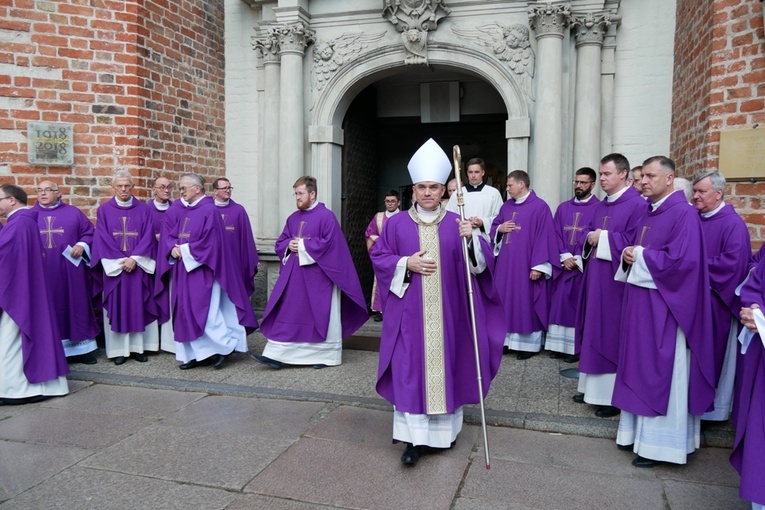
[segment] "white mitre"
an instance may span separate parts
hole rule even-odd
[[[408,164],[408,168],[413,184],[420,182],[437,182],[441,184],[445,184],[451,171],[451,163],[448,157],[438,144],[431,138],[420,147],[410,160]]]

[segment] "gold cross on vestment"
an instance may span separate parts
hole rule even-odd
[[[571,234],[569,240],[569,245],[575,245],[576,235],[585,228],[580,226],[579,225],[579,221],[582,215],[582,212],[574,212],[574,218],[573,225],[565,226],[563,230],[566,231],[570,231]]]
[[[227,214],[223,214],[222,212],[221,216],[224,226],[225,230],[233,232],[235,231],[235,227],[232,225],[226,225],[226,220],[228,216]]]
[[[310,236],[305,236],[304,233],[304,229],[307,223],[308,222],[302,221],[300,221],[298,233],[296,237],[298,239],[309,239],[312,237]]]
[[[189,220],[187,216],[184,220],[183,226],[180,233],[179,232],[178,237],[179,243],[182,239],[186,239],[187,243],[190,238],[190,231],[187,232],[186,230]],[[185,243],[180,243],[183,244]]]
[[[511,240],[511,235],[513,231],[519,230],[523,229],[521,225],[515,225],[512,230],[505,234],[504,237],[504,244],[510,244]],[[518,213],[514,211],[509,221],[515,223],[516,218]]]
[[[55,222],[55,217],[51,216],[46,216],[45,218],[47,226],[47,230],[40,230],[41,235],[47,235],[46,248],[51,249],[55,247],[55,244],[53,240],[53,234],[64,234],[65,232],[64,228],[54,229],[52,227],[54,220]]]
[[[601,229],[603,230],[607,230],[607,227],[609,222],[611,218],[610,216],[604,216],[603,219],[603,221]]]
[[[125,253],[128,249],[128,245],[127,241],[129,237],[133,237],[138,238],[138,231],[128,231],[127,226],[129,222],[129,217],[124,216],[119,219],[121,219],[122,227],[122,231],[113,231],[113,235],[116,237],[122,237],[122,241],[121,250]]]
[[[643,226],[639,240],[637,244],[640,246],[643,246],[643,242],[646,235],[650,229],[652,227],[647,226]]]

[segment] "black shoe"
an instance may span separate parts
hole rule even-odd
[[[127,358],[123,356],[119,356],[115,358],[114,357],[113,361],[115,365],[120,365],[124,364],[127,360]]]
[[[27,397],[21,398],[0,398],[0,405],[21,405],[40,402],[52,398],[51,396],[39,395]]]
[[[324,364],[314,364],[313,367],[315,369],[323,369],[328,367],[328,365]]]
[[[147,362],[148,360],[148,356],[143,353],[139,353],[135,352],[137,353],[131,353],[131,358],[139,362]]]
[[[540,353],[538,352],[527,352],[523,351],[525,352],[520,352],[517,357],[518,360],[526,360],[531,358]]]
[[[503,353],[504,355],[511,354],[512,352],[512,350],[507,346],[503,346]]]
[[[213,368],[217,370],[222,368],[227,357],[227,355],[216,354],[213,358],[216,358],[213,364]]]
[[[584,394],[577,394],[572,397],[572,399],[575,403],[579,403],[581,404],[585,403],[584,396]]]
[[[655,467],[658,463],[657,461],[638,456],[632,461],[632,465],[639,468],[651,468]]]
[[[574,363],[578,362],[580,358],[579,357],[578,355],[570,355],[565,357],[564,356],[563,361],[566,363]]]
[[[97,359],[93,353],[86,353],[86,354],[74,356],[67,358],[68,363],[80,363],[84,364],[89,365],[97,364]]]
[[[595,415],[601,418],[606,418],[613,417],[621,413],[620,409],[616,408],[612,406],[602,406],[596,410]]]
[[[421,455],[418,447],[416,447],[409,443],[407,443],[406,449],[401,458],[402,464],[413,467],[416,465],[419,460]]]
[[[567,355],[564,353],[553,351],[551,351],[549,355],[550,358],[553,359],[558,359],[565,358]]]
[[[634,447],[634,444],[625,445],[617,444],[617,448],[620,450],[625,451],[633,451]]]
[[[188,362],[180,365],[179,369],[183,370],[187,370],[195,368],[202,365],[195,359],[193,359]]]
[[[254,354],[250,356],[260,363],[264,364],[275,370],[278,370],[282,368],[283,363],[261,355],[254,355]]]
[[[373,316],[374,323],[375,322],[381,322],[382,320],[382,315],[380,312],[376,312]]]

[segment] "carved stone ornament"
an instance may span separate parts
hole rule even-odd
[[[315,33],[307,28],[305,24],[299,22],[297,23],[283,24],[269,28],[269,34],[274,34],[278,40],[280,54],[289,53],[298,53],[302,56],[306,47],[315,41]]]
[[[530,26],[536,33],[536,37],[539,38],[548,35],[556,35],[562,37],[565,29],[568,25],[571,14],[570,9],[570,4],[564,3],[545,2],[540,4],[530,5],[528,9],[528,14]]]
[[[533,81],[535,65],[535,55],[531,47],[528,27],[519,23],[507,25],[496,23],[472,27],[456,25],[452,27],[453,32],[463,40],[485,47],[497,58],[504,63],[516,74],[524,92],[533,100]]]
[[[439,20],[449,15],[451,11],[442,0],[383,0],[384,4],[382,13],[383,17],[393,24],[397,31],[401,33],[401,37],[406,53],[405,64],[427,64],[427,50],[428,32],[436,29]]]
[[[344,34],[332,40],[316,40],[313,50],[313,71],[312,78],[314,91],[321,91],[338,69],[354,59],[373,43],[378,41],[384,37],[385,31],[375,34],[367,34],[363,32]]]
[[[259,57],[263,58],[266,63],[279,61],[279,41],[275,34],[270,31],[265,36],[252,38],[252,43],[253,49],[257,52]]]
[[[611,23],[611,15],[607,12],[590,12],[583,16],[576,16],[572,21],[575,31],[577,41],[577,45],[593,43],[602,45],[608,28]]]

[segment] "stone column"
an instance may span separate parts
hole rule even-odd
[[[562,200],[560,188],[562,173],[562,43],[565,29],[568,25],[570,14],[570,6],[568,2],[534,2],[529,5],[528,12],[531,27],[535,32],[537,43],[536,96],[537,100],[532,133],[533,143],[534,164],[531,180],[536,193],[544,199],[553,207]]]
[[[615,74],[616,70],[615,65],[616,31],[619,20],[612,16],[611,23],[608,28],[601,53],[601,60],[602,64],[601,73],[601,132],[600,137],[601,157],[614,151],[613,150],[614,110],[614,88]]]
[[[574,125],[574,169],[586,166],[596,168],[601,156],[601,53],[606,29],[610,23],[610,17],[607,13],[599,12],[575,17],[572,23],[575,27],[577,56],[576,71]]]
[[[281,60],[278,135],[278,168],[273,169],[273,175],[278,175],[278,195],[282,198],[279,202],[280,220],[278,224],[280,228],[295,208],[294,202],[291,198],[292,186],[297,179],[304,174],[305,149],[305,135],[303,95],[304,91],[303,68],[304,49],[315,40],[314,35],[302,22],[279,25],[274,32],[278,39],[279,53]],[[274,150],[267,145],[264,150]]]
[[[271,246],[280,233],[281,223],[279,213],[279,181],[274,177],[280,168],[279,161],[279,130],[280,82],[280,64],[278,39],[272,28],[266,36],[254,40],[255,49],[261,54],[264,64],[264,89],[263,120],[261,127],[263,131],[263,151],[262,165],[259,173],[260,191],[258,199],[258,237]]]

